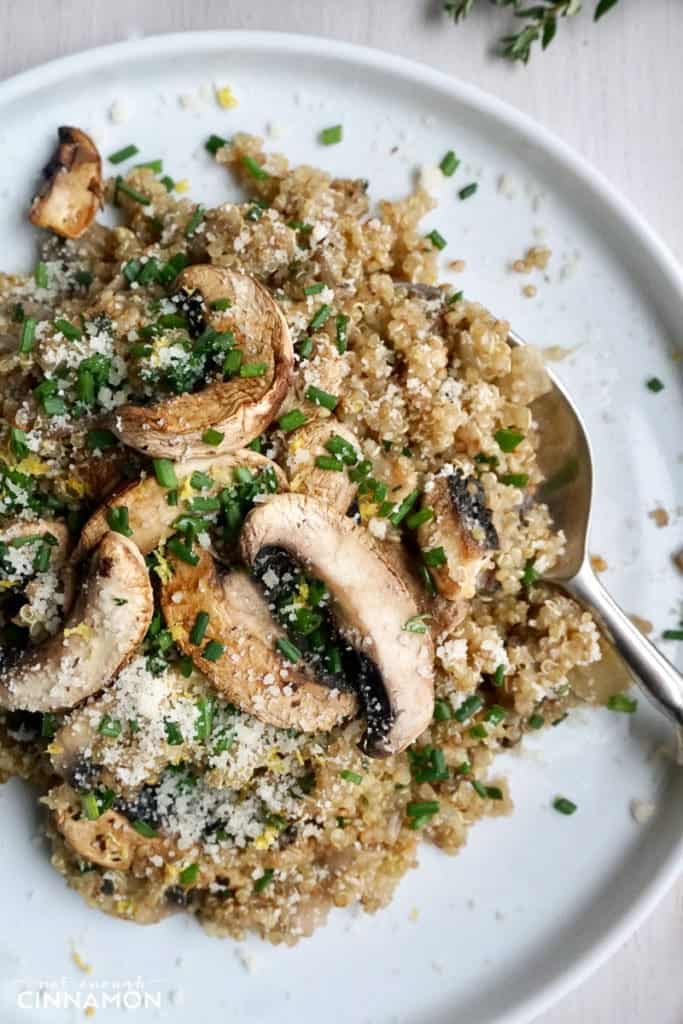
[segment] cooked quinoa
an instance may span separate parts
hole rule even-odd
[[[492,773],[495,752],[521,742],[525,733],[562,720],[574,704],[572,673],[601,659],[598,630],[589,613],[539,579],[563,552],[563,539],[534,495],[541,480],[531,404],[549,385],[538,353],[508,343],[508,326],[474,301],[437,284],[437,250],[419,224],[434,202],[421,188],[401,201],[371,204],[366,181],[341,179],[264,151],[260,138],[238,134],[230,143],[213,145],[217,162],[244,187],[245,202],[204,209],[143,167],[106,186],[106,198],[119,206],[123,223],[111,230],[95,223],[78,239],[47,238],[35,275],[0,275],[0,370],[3,380],[0,485],[3,670],[8,672],[27,646],[49,642],[70,599],[43,522],[66,524],[72,547],[84,523],[112,490],[154,473],[150,459],[116,440],[116,415],[126,404],[199,389],[218,364],[194,364],[184,310],[174,300],[174,280],[183,267],[208,264],[253,277],[268,289],[285,318],[297,353],[287,395],[269,425],[251,446],[285,472],[232,487],[232,500],[243,516],[285,481],[292,492],[317,455],[285,427],[328,420],[355,435],[358,496],[349,510],[375,551],[402,575],[419,611],[410,628],[432,638],[435,705],[433,722],[405,751],[380,759],[362,753],[363,712],[321,733],[276,727],[234,706],[177,646],[178,635],[162,619],[157,591],[174,571],[164,543],[146,555],[155,594],[155,615],[144,642],[107,687],[68,712],[0,711],[0,776],[19,776],[40,785],[55,869],[93,906],[124,919],[148,923],[182,907],[219,935],[255,931],[272,942],[294,943],[323,923],[330,908],[358,903],[371,912],[385,905],[425,839],[454,854],[477,818],[511,812],[507,782]],[[467,481],[469,495],[486,507],[480,570],[466,580],[427,539],[437,523],[428,504],[449,481]],[[316,580],[295,576],[294,612],[306,607]],[[244,337],[240,365],[259,366],[260,352]],[[205,530],[192,535],[203,550],[214,552],[211,515]],[[11,546],[18,522],[32,544]],[[191,493],[180,486],[178,515]],[[443,591],[449,572],[455,580],[450,597]],[[112,530],[128,525],[108,515]]]

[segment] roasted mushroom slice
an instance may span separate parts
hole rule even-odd
[[[174,532],[172,525],[184,510],[183,497],[173,506],[168,501],[169,490],[161,486],[153,475],[131,483],[111,496],[84,525],[77,546],[72,555],[72,562],[77,563],[97,544],[109,528],[108,521],[112,509],[124,507],[128,510],[128,528],[132,531],[129,538],[145,556]],[[266,471],[272,473],[279,489],[287,489],[286,477],[278,465],[256,452],[246,450],[180,463],[174,466],[180,494],[190,500],[198,496],[204,503],[215,496],[216,492],[233,484],[235,470],[245,468],[255,475]],[[195,473],[210,477],[211,485],[200,491],[192,490],[190,481]]]
[[[353,465],[359,456],[360,445],[352,431],[334,418],[308,422],[286,437],[285,465],[291,491],[308,494],[321,499],[338,511],[344,513],[348,510],[356,495],[359,484],[353,482],[346,471],[346,465]],[[340,471],[322,468],[316,464],[320,456],[332,460],[337,459],[341,467]]]
[[[93,557],[88,576],[63,630],[42,645],[27,650],[17,661],[0,672],[0,707],[45,712],[70,708],[105,687],[131,656],[145,635],[153,614],[153,595],[145,563],[137,547],[120,534],[107,533],[102,539]]]
[[[59,145],[43,171],[45,182],[33,200],[29,213],[29,220],[38,227],[47,228],[66,238],[74,239],[80,237],[89,227],[102,203],[103,193],[101,158],[96,146],[88,134],[75,127],[63,126],[58,129]]]
[[[138,853],[148,856],[164,852],[165,843],[162,838],[144,836],[137,831],[124,815],[112,809],[104,811],[99,817],[91,819],[84,815],[75,793],[68,785],[62,785],[48,795],[47,802],[52,808],[52,820],[56,829],[61,833],[69,847],[85,861],[110,870],[128,871]]]
[[[274,726],[308,732],[327,731],[357,711],[355,694],[327,687],[284,660],[276,651],[276,641],[285,634],[273,621],[259,587],[244,573],[234,569],[220,578],[209,552],[199,550],[199,560],[195,566],[176,561],[171,579],[162,585],[161,600],[164,616],[178,646],[212,682],[219,691],[243,710]],[[197,643],[192,641],[193,628],[201,612],[209,615],[204,637]]]
[[[152,456],[184,459],[201,456],[207,450],[201,436],[210,428],[224,435],[216,448],[216,452],[231,452],[244,447],[267,427],[276,414],[287,392],[292,372],[294,355],[287,323],[269,292],[253,278],[219,267],[202,265],[185,269],[177,280],[181,295],[201,297],[205,308],[204,325],[219,332],[232,331],[238,348],[248,348],[253,365],[261,362],[263,371],[259,376],[242,375],[227,379],[213,380],[197,392],[179,395],[150,405],[124,405],[113,416],[113,429],[124,443]]]
[[[347,638],[366,656],[366,664],[371,670],[359,683],[368,723],[363,749],[372,756],[386,756],[400,752],[430,724],[433,708],[433,651],[429,635],[411,631],[406,625],[418,615],[418,608],[405,583],[383,557],[367,531],[314,498],[295,493],[272,497],[249,514],[241,535],[241,551],[246,562],[254,567],[263,552],[271,548],[283,549],[325,584],[331,593],[338,625]]]
[[[418,540],[422,551],[439,551],[438,560],[430,569],[439,592],[448,599],[470,599],[475,595],[480,575],[492,563],[492,554],[500,545],[490,510],[486,507],[484,490],[480,481],[473,477],[468,477],[457,467],[450,475],[436,475],[423,501],[434,513],[433,518],[419,527]]]

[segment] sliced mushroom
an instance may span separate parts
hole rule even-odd
[[[358,440],[351,430],[333,418],[308,422],[286,437],[285,467],[289,478],[290,491],[308,494],[319,498],[341,513],[346,513],[356,496],[358,485],[351,480],[344,465],[341,471],[322,469],[315,464],[319,456],[331,457],[332,453],[324,446],[335,436],[348,443],[357,453],[361,451]]]
[[[66,238],[74,239],[80,237],[89,227],[102,203],[103,191],[101,157],[91,137],[78,128],[63,126],[58,129],[59,145],[43,171],[45,182],[33,200],[29,213],[29,220],[37,226],[49,229]]]
[[[184,510],[182,499],[178,505],[169,505],[168,498],[169,491],[160,485],[153,475],[131,483],[111,496],[84,525],[71,561],[77,563],[97,544],[109,528],[107,518],[112,508],[127,507],[131,542],[146,556],[173,532],[172,524]],[[211,488],[198,492],[190,492],[193,496],[212,497],[219,490],[234,484],[234,470],[242,466],[255,473],[269,468],[275,473],[280,489],[287,490],[286,477],[278,465],[256,452],[245,450],[229,454],[193,460],[175,465],[175,471],[181,494],[189,485],[189,480],[194,472],[206,473],[214,480]]]
[[[16,663],[0,671],[0,707],[45,712],[70,708],[105,687],[132,655],[144,637],[153,614],[153,595],[144,559],[135,545],[119,534],[107,533],[102,539],[93,557],[88,576],[63,630],[42,645],[27,650]]]
[[[354,694],[331,689],[285,661],[276,650],[276,641],[285,634],[273,620],[260,590],[242,571],[234,570],[220,578],[209,552],[200,550],[197,566],[176,561],[172,578],[162,585],[161,602],[165,618],[178,646],[229,700],[264,722],[283,728],[292,727],[305,732],[327,731],[356,712],[357,702]],[[205,636],[200,645],[192,643],[190,635],[198,613],[208,612],[209,621]],[[224,651],[217,660],[209,660],[202,655],[211,639],[223,645]]]
[[[125,444],[151,455],[179,459],[199,457],[207,450],[201,436],[210,428],[224,434],[216,452],[231,452],[244,447],[270,424],[286,395],[293,368],[294,352],[286,321],[269,292],[253,278],[219,267],[203,265],[186,269],[178,278],[178,287],[189,294],[200,293],[207,309],[206,324],[219,332],[231,330],[235,336],[237,345],[246,344],[268,368],[262,376],[214,380],[197,392],[177,396],[146,406],[128,404],[119,408],[114,415],[112,428]],[[231,302],[228,310],[215,310],[215,304],[224,300]]]
[[[147,856],[163,853],[165,846],[165,839],[144,836],[138,833],[125,816],[112,809],[106,811],[96,819],[92,820],[84,816],[72,788],[64,784],[50,793],[49,803],[53,808],[52,819],[56,828],[74,852],[83,859],[106,869],[126,871],[130,868],[137,854],[142,853]]]
[[[246,562],[253,566],[263,551],[273,547],[283,549],[325,583],[331,592],[338,623],[350,640],[370,659],[375,671],[375,678],[361,680],[360,686],[365,700],[368,723],[363,749],[372,756],[386,756],[400,752],[426,728],[432,717],[434,677],[432,644],[428,634],[409,631],[405,626],[418,615],[418,607],[405,583],[383,557],[367,531],[314,498],[302,495],[289,494],[271,497],[247,516],[241,537],[241,551]]]
[[[430,571],[441,594],[451,600],[472,598],[476,593],[479,576],[492,563],[492,552],[498,548],[499,542],[490,511],[486,506],[484,490],[479,480],[465,475],[460,469],[455,469],[451,475],[434,477],[432,488],[425,494],[425,504],[434,511],[434,518],[419,527],[418,534],[419,544],[423,551],[442,548],[446,560],[444,564],[432,567]]]

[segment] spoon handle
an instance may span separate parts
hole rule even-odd
[[[683,677],[676,669],[636,627],[625,614],[598,580],[589,563],[585,561],[577,575],[565,583],[566,589],[595,613],[621,655],[651,700],[678,726],[683,726]]]

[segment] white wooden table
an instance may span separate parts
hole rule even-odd
[[[474,83],[527,112],[581,152],[629,198],[683,260],[683,66],[683,6],[680,0],[624,0],[594,29],[588,11],[563,29],[548,53],[535,56],[526,68],[510,65],[487,54],[505,19],[481,0],[479,12],[456,30],[441,14],[442,0],[156,0],[0,0],[0,79],[66,53],[139,35],[191,29],[267,29],[323,35],[387,49],[429,64]],[[683,947],[683,879],[650,919],[621,951],[586,983],[538,1021],[547,1024],[683,1024],[683,980],[680,960]]]

